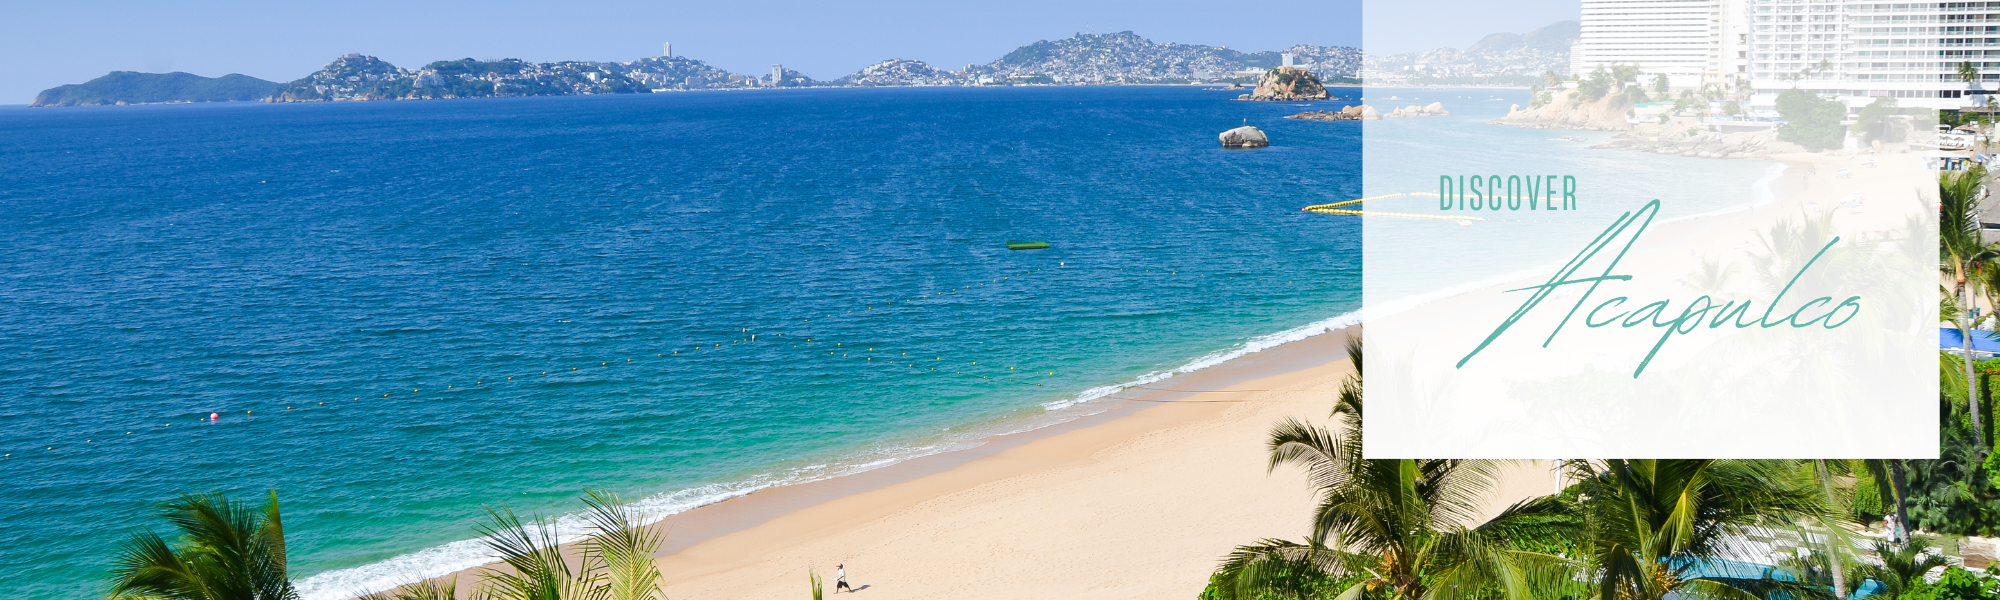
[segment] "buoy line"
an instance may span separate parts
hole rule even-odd
[[[944,362],[944,355],[933,352],[932,366],[920,366],[918,361],[893,360],[887,361],[888,367],[928,374],[965,376],[970,383],[1007,384],[1044,387],[1043,383],[1014,380],[1025,377],[1053,377],[1056,370],[1046,368],[1032,369],[1021,369],[1019,365],[1012,365],[1003,371],[990,364],[986,367],[989,371],[979,369],[979,361],[969,361],[957,364]],[[919,300],[927,300],[994,286],[1001,283],[1023,281],[1029,276],[1042,272],[1042,269],[1033,269],[1020,273],[985,277],[985,281],[919,294],[914,298],[903,299],[903,304],[917,305]],[[843,342],[824,339],[813,334],[804,334],[793,332],[768,333],[761,329],[742,327],[738,332],[746,337],[730,340],[730,347],[755,344],[759,335],[779,339],[804,337],[805,341],[797,344],[822,344],[832,341],[837,349],[845,347]],[[512,375],[487,378],[476,378],[472,386],[462,386],[456,383],[446,383],[446,392],[432,392],[440,394],[492,389],[496,386],[485,384],[490,380],[496,384],[507,383],[527,383],[535,376],[531,373],[526,375]],[[86,435],[81,445],[98,446],[97,439],[123,439],[142,431],[171,429],[173,422],[161,423],[156,427],[143,425],[119,428],[125,434],[115,435],[109,433]],[[691,357],[719,352],[724,346],[719,341],[692,345],[688,350],[668,350],[656,352],[655,358],[662,359],[679,357],[684,354]],[[223,413],[235,414],[232,409],[214,411],[197,411],[196,423],[219,424]],[[326,407],[329,401],[312,401],[316,404],[302,406],[296,402],[289,405],[273,402],[274,406],[283,405],[279,412],[287,413],[308,407]],[[887,314],[887,311],[873,312],[874,306],[896,306],[895,302],[864,304],[861,312],[864,316]],[[826,313],[827,318],[838,318],[853,314],[852,309],[847,311]],[[1184,276],[1175,269],[1162,269],[1164,278]],[[851,351],[840,356],[859,359],[864,363],[872,362],[874,356],[850,356]],[[995,381],[992,375],[982,375],[980,371],[1005,374],[1006,381]],[[56,451],[58,447],[68,447],[62,444],[39,444],[44,446],[44,451]],[[608,360],[600,360],[596,368],[610,368],[614,362]],[[255,408],[243,409],[243,416],[255,419]],[[624,356],[621,364],[641,365],[633,358]],[[908,357],[909,351],[885,350],[885,352],[900,352],[895,358]],[[421,394],[422,384],[411,387],[411,394]],[[12,459],[14,452],[0,453],[0,459]],[[360,402],[364,396],[352,396],[348,403]],[[800,324],[811,322],[809,318],[788,321]],[[581,374],[580,367],[573,366],[570,374]],[[550,376],[551,370],[541,370],[540,376]],[[877,346],[863,346],[870,352],[875,352]],[[382,393],[382,398],[392,398],[394,393]],[[1206,274],[1189,273],[1198,278],[1206,278]],[[1236,275],[1225,279],[1218,277],[1216,281],[1234,280]],[[1067,261],[1059,261],[1059,267],[1067,267]],[[340,402],[334,401],[334,409],[340,408]],[[818,356],[815,352],[808,351],[807,356]],[[1286,283],[1298,286],[1295,279]],[[1153,269],[1146,269],[1145,273],[1152,273]],[[563,374],[556,368],[558,377]],[[204,416],[198,412],[208,412]]]

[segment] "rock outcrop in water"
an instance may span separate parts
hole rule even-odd
[[[1255,101],[1298,101],[1325,100],[1330,96],[1322,83],[1312,72],[1295,67],[1281,66],[1266,73],[1251,94],[1239,96],[1239,99]]]
[[[1439,101],[1423,106],[1411,105],[1396,109],[1385,115],[1384,118],[1394,118],[1428,116],[1446,116],[1450,114]]]
[[[1269,145],[1268,137],[1257,127],[1244,125],[1221,133],[1219,137],[1222,144],[1225,148],[1254,148],[1265,147]]]
[[[1310,111],[1287,116],[1287,119],[1328,121],[1370,121],[1383,119],[1382,115],[1373,106],[1363,105],[1352,105],[1337,111]]]

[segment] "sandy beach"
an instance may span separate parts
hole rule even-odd
[[[835,497],[687,547],[660,559],[669,597],[680,599],[804,596],[809,566],[830,577],[834,564],[847,564],[850,583],[870,598],[1100,598],[1189,597],[1200,593],[1218,560],[1236,545],[1267,537],[1298,537],[1305,532],[1312,499],[1301,473],[1286,468],[1266,475],[1263,441],[1272,424],[1286,417],[1325,420],[1340,380],[1352,371],[1339,347],[1349,332],[1335,332],[1280,347],[1252,360],[1161,382],[1167,390],[1206,390],[1196,393],[1156,390],[1109,416],[1011,445],[946,470]],[[1523,466],[1500,496],[1512,499],[1547,492],[1554,484],[1545,467]],[[1301,361],[1315,364],[1272,375]],[[682,522],[714,517],[689,513]]]
[[[836,563],[849,565],[849,581],[870,598],[1100,598],[1189,597],[1199,593],[1220,557],[1236,545],[1267,537],[1297,537],[1304,533],[1312,499],[1300,473],[1285,468],[1266,475],[1263,441],[1272,424],[1286,417],[1324,421],[1339,381],[1351,371],[1339,347],[1351,329],[1293,343],[1217,368],[1161,383],[1168,390],[1211,390],[1174,397],[1142,397],[1124,409],[995,450],[942,470],[841,495],[823,494],[816,503],[681,548],[660,559],[673,598],[781,597],[806,593],[807,567],[828,575]],[[1746,232],[1859,189],[1884,199],[1894,193],[1877,177],[1841,181],[1827,176],[1835,167],[1861,168],[1861,157],[1783,156],[1789,167],[1773,189],[1777,202],[1761,208],[1678,222],[1664,227],[1645,255],[1683,256],[1690,247],[1736,244]],[[1554,490],[1549,462],[1528,462],[1509,469],[1490,508]],[[693,512],[685,516],[689,526],[707,517]],[[723,513],[733,501],[709,507]]]
[[[835,565],[846,564],[850,584],[866,598],[1100,598],[1191,597],[1200,593],[1216,565],[1234,546],[1271,537],[1299,539],[1306,531],[1313,498],[1301,473],[1289,468],[1267,473],[1264,442],[1272,425],[1287,417],[1325,423],[1340,381],[1352,372],[1343,345],[1356,327],[1301,340],[1128,392],[1109,410],[1056,426],[990,438],[978,448],[929,456],[864,473],[766,490],[673,515],[655,525],[670,532],[660,560],[667,596],[677,600],[806,597],[809,568],[819,571],[831,593]],[[1510,468],[1489,508],[1494,512],[1516,500],[1552,491],[1555,481],[1548,463],[1526,463]],[[478,584],[477,569],[456,574],[462,591]]]
[[[806,597],[809,569],[819,572],[832,592],[834,565],[846,564],[849,582],[866,598],[1113,598],[1192,597],[1201,591],[1215,566],[1234,546],[1270,537],[1299,538],[1306,530],[1312,500],[1301,473],[1287,468],[1266,473],[1264,439],[1274,423],[1289,417],[1325,423],[1340,381],[1352,372],[1341,345],[1360,329],[1349,327],[1124,393],[1108,411],[1045,429],[990,438],[978,448],[925,457],[860,474],[767,490],[674,515],[658,524],[671,534],[659,560],[669,596],[677,600]],[[1858,188],[1887,196],[1878,179],[1834,180],[1824,174],[1837,167],[1859,167],[1858,157],[1784,156],[1789,170],[1774,187],[1775,204],[1665,225],[1643,253],[1650,256],[1684,255],[1694,245],[1734,244],[1753,229]],[[1510,466],[1489,509],[1555,490],[1551,464],[1540,460]],[[1435,306],[1449,310],[1463,298],[1447,298]],[[475,582],[469,572],[460,574],[462,590]]]

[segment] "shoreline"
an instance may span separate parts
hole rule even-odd
[[[659,556],[672,591],[683,583],[673,574],[693,561],[710,571],[745,559],[738,555],[771,545],[771,529],[857,498],[889,496],[905,507],[1029,473],[981,466],[1032,446],[1093,438],[1099,447],[1129,442],[1164,429],[1213,421],[1221,416],[1218,412],[1176,409],[1178,416],[1159,416],[1167,406],[1221,405],[1235,402],[1245,383],[1345,370],[1345,337],[1361,333],[1360,325],[1343,325],[1342,320],[1359,321],[1359,311],[1252,340],[1236,348],[1198,357],[1180,367],[1113,386],[1082,391],[1068,399],[1043,405],[1046,411],[1001,423],[971,441],[974,445],[904,459],[882,467],[808,481],[780,484],[732,495],[666,516],[654,525],[670,532]],[[1667,247],[1714,232],[1717,227],[1765,214],[1768,207],[1796,203],[1803,186],[1797,175],[1831,156],[1773,156],[1772,161],[1786,165],[1783,174],[1766,181],[1771,197],[1765,202],[1672,219],[1656,234]],[[1319,384],[1315,410],[1293,411],[1294,416],[1319,419],[1330,406],[1338,376]],[[850,507],[833,520],[855,528],[888,514]],[[1415,300],[1426,306],[1451,305],[1469,291],[1462,288]],[[1260,451],[1264,427],[1257,432],[1227,442]],[[450,572],[462,586],[473,586],[480,566]],[[1291,534],[1295,526],[1231,540],[1232,544]],[[1104,434],[1148,422],[1158,426],[1149,431]],[[1243,468],[1261,477],[1261,460]],[[811,537],[785,541],[793,546],[812,543]],[[737,551],[719,552],[717,547],[744,546]],[[1081,412],[1062,420],[1061,411]],[[976,477],[965,475],[976,470],[987,474]],[[1289,491],[1303,493],[1303,487],[1293,485]],[[1297,507],[1309,506],[1310,500],[1299,500]],[[761,540],[746,546],[741,539]],[[1487,280],[1473,287],[1495,285]]]
[[[1163,430],[1220,419],[1218,411],[1156,410],[1167,406],[1220,405],[1238,402],[1246,383],[1313,373],[1322,375],[1346,368],[1342,345],[1347,335],[1359,335],[1360,325],[1339,326],[1346,318],[1358,322],[1358,311],[1252,340],[1235,348],[1198,357],[1180,367],[1113,386],[1082,391],[1068,399],[1043,405],[1046,411],[998,424],[1029,426],[1025,429],[996,427],[970,441],[975,445],[906,458],[885,466],[814,480],[773,485],[694,506],[659,520],[655,525],[670,532],[660,554],[663,565],[693,561],[709,566],[748,559],[718,556],[717,546],[742,545],[742,539],[762,539],[736,555],[770,545],[770,529],[856,498],[889,496],[905,507],[1031,473],[981,466],[1006,461],[1005,456],[1059,440],[1094,439],[1097,449],[1133,441]],[[1771,196],[1766,202],[1677,218],[1662,224],[1666,246],[1714,232],[1716,227],[1765,213],[1764,207],[1796,203],[1803,186],[1797,175],[1834,156],[1773,156],[1771,160],[1787,165],[1782,175],[1766,181]],[[1316,410],[1293,411],[1295,416],[1319,418],[1330,405],[1338,376],[1320,384]],[[855,528],[887,514],[851,508],[833,520]],[[449,572],[464,586],[476,584],[479,566]],[[1450,304],[1469,289],[1420,299],[1422,305]],[[1232,540],[1232,544],[1291,534],[1296,526]],[[1260,450],[1263,430],[1228,443]],[[1153,423],[1154,429],[1108,436],[1102,432],[1137,427],[1136,423]],[[310,597],[350,597],[344,593],[369,589],[334,591],[329,587]],[[671,590],[682,584],[672,569],[665,569]],[[792,546],[812,543],[809,538],[787,540]],[[1063,420],[1058,413],[1073,410],[1080,413]],[[1183,413],[1170,417],[1158,416],[1166,411]],[[977,471],[987,473],[979,478],[965,474]],[[416,576],[393,577],[405,583]],[[1262,471],[1260,460],[1249,472]],[[1109,389],[1094,399],[1085,396]]]
[[[890,460],[888,464],[871,468],[861,463],[822,478],[762,485],[739,482],[716,484],[727,490],[708,494],[685,508],[667,509],[648,526],[666,528],[670,533],[658,556],[668,556],[714,538],[726,536],[813,506],[947,472],[1030,443],[1112,423],[1154,407],[1181,402],[1251,381],[1348,363],[1343,346],[1348,335],[1359,336],[1360,311],[1353,311],[1251,339],[1235,346],[1200,355],[1176,366],[1115,384],[1085,389],[1057,400],[1042,403],[1034,413],[978,424],[973,435],[954,440],[929,440],[926,445],[944,449]],[[477,572],[494,563],[488,559],[468,560],[464,552],[480,542],[475,536],[364,565],[319,573],[302,580],[301,594],[309,600],[352,599],[358,594],[387,590],[423,579],[451,576],[464,588],[478,583]],[[636,504],[701,488],[629,499]],[[426,567],[426,563],[446,563],[445,567]],[[1216,401],[1195,399],[1198,404]]]
[[[890,505],[904,508],[1009,478],[1037,475],[1037,468],[1012,458],[1021,453],[1040,454],[1057,445],[1055,465],[1089,460],[1088,454],[1179,427],[1198,426],[1224,416],[1235,406],[1271,405],[1270,394],[1305,395],[1304,409],[1289,410],[1290,415],[1314,420],[1330,410],[1339,380],[1351,372],[1344,348],[1347,336],[1360,336],[1360,325],[1347,325],[1243,354],[1210,366],[1148,382],[1128,384],[1124,390],[1091,402],[1098,410],[1048,425],[980,437],[976,446],[923,455],[878,468],[821,479],[771,486],[667,515],[649,526],[667,531],[666,541],[655,558],[663,565],[669,598],[699,597],[680,590],[693,583],[675,574],[686,570],[725,572],[742,559],[742,551],[721,548],[766,547],[774,536],[799,535],[793,521],[827,519],[850,529],[890,514]],[[1273,536],[1294,536],[1303,531],[1310,499],[1299,475],[1264,477],[1262,436],[1269,424],[1259,421],[1256,435],[1232,437],[1234,444],[1251,452],[1251,462],[1234,471],[1277,482],[1268,491],[1278,492],[1297,513],[1285,520],[1286,527],[1245,534],[1214,553],[1210,566],[1235,545]],[[446,573],[463,589],[476,587],[487,564]],[[308,597],[351,598],[366,588],[316,594],[301,589]],[[1254,383],[1286,388],[1276,392]],[[805,581],[802,566],[794,578]],[[1077,457],[1078,447],[1091,449]],[[814,534],[793,544],[810,542]]]

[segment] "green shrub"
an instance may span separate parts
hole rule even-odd
[[[1796,143],[1811,151],[1816,151],[1841,147],[1844,131],[1840,123],[1845,114],[1845,107],[1838,102],[1824,99],[1812,93],[1794,89],[1785,91],[1777,97],[1776,106],[1781,118],[1786,121],[1779,129],[1779,139]]]

